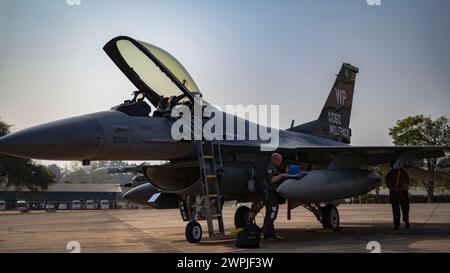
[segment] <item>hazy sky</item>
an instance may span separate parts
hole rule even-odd
[[[450,115],[450,0],[382,0],[382,6],[369,6],[365,0],[325,1],[310,0],[284,1],[225,1],[183,0],[145,1],[81,0],[81,6],[68,6],[65,0],[0,0],[0,118],[15,125],[14,130],[66,117],[106,110],[128,98],[135,88],[104,53],[102,47],[110,39],[118,35],[127,35],[162,47],[179,59],[191,74],[207,100],[216,104],[279,104],[281,113],[281,128],[287,128],[293,118],[300,124],[317,118],[343,61],[348,62],[360,68],[356,85],[351,124],[353,132],[352,143],[356,145],[389,145],[388,127],[396,121],[409,115],[424,114],[433,116]]]

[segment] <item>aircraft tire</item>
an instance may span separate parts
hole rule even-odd
[[[339,214],[337,208],[333,205],[331,204],[327,204],[322,210],[322,224],[324,228],[329,228],[334,230],[336,232],[339,228],[340,221]]]
[[[251,209],[246,206],[241,206],[236,210],[234,218],[234,223],[236,228],[245,228],[249,223],[248,217]]]
[[[193,243],[199,243],[202,237],[202,230],[201,226],[198,222],[194,221],[190,221],[187,225],[185,231],[186,238],[188,242]]]

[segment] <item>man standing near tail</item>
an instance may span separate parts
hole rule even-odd
[[[386,182],[389,189],[389,200],[392,206],[393,217],[394,223],[394,230],[399,230],[400,224],[400,211],[403,217],[403,221],[405,224],[405,228],[410,228],[409,215],[409,195],[408,191],[409,185],[409,177],[405,170],[401,169],[396,170],[392,170],[387,174],[386,178]]]

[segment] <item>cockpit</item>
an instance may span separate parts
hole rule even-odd
[[[134,91],[133,94],[133,98],[130,100],[126,100],[121,104],[110,109],[122,112],[130,116],[149,116],[151,112],[151,107],[144,101],[145,97],[142,92],[138,91]]]
[[[193,79],[177,59],[159,47],[124,36],[119,36],[108,42],[104,47],[105,51],[111,59],[136,87],[138,91],[133,92],[133,97],[112,109],[125,113],[131,116],[169,116],[172,109],[177,105],[184,104],[192,107],[194,99],[202,95]],[[145,99],[156,109],[152,112],[152,109]]]

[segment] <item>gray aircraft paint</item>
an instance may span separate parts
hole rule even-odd
[[[110,110],[56,121],[22,130],[0,138],[0,153],[21,157],[54,160],[169,160],[175,165],[181,161],[196,161],[194,145],[188,141],[176,141],[171,138],[170,129],[174,120],[168,117],[131,116],[117,110]],[[283,154],[286,161],[297,164],[302,163],[327,166],[337,175],[334,180],[325,177],[334,177],[327,171],[319,171],[309,174],[301,180],[310,182],[304,184],[287,181],[285,185],[290,188],[288,192],[296,192],[300,195],[306,191],[315,192],[317,184],[312,183],[311,177],[317,176],[324,191],[334,189],[336,183],[346,184],[341,187],[348,196],[363,193],[363,189],[368,191],[372,182],[371,177],[358,174],[352,178],[355,169],[361,167],[395,163],[395,166],[406,166],[408,161],[431,157],[440,157],[444,155],[443,147],[356,147],[348,145],[349,139],[336,134],[327,125],[338,123],[344,128],[349,128],[351,101],[352,96],[348,92],[353,92],[354,82],[353,75],[348,73],[349,69],[355,73],[359,70],[349,64],[343,64],[322,112],[318,120],[289,130],[279,130],[279,146],[277,151]],[[261,139],[249,140],[247,134],[245,140],[230,140],[220,141],[225,160],[223,165],[247,157],[239,171],[247,170],[249,164],[253,163],[259,168],[268,161],[269,152],[262,152],[259,147],[264,143]],[[232,170],[224,179],[224,186],[228,187],[229,199],[237,199],[248,194],[246,179],[233,179]],[[114,60],[140,91],[147,94],[147,99],[155,104],[155,93],[135,74],[133,70],[122,63],[118,62],[119,58]],[[147,49],[142,48],[143,52],[169,77],[188,98],[193,96],[175,75]],[[185,187],[178,187],[170,191],[179,194],[194,194],[199,193],[196,189],[196,179],[188,181],[180,181]],[[135,191],[146,195],[147,201],[154,189],[147,185]],[[172,171],[175,166],[161,166],[162,178]],[[165,181],[152,181],[151,176],[144,171],[144,175],[154,186]],[[315,194],[310,195],[317,201],[326,197]],[[327,199],[346,197],[342,194],[337,193]],[[246,128],[253,126],[251,122],[245,121]],[[190,173],[197,166],[186,167]],[[285,189],[279,191],[283,194],[288,195]],[[235,188],[243,191],[233,192]],[[345,83],[350,78],[351,84]],[[295,195],[289,198],[296,199]]]

